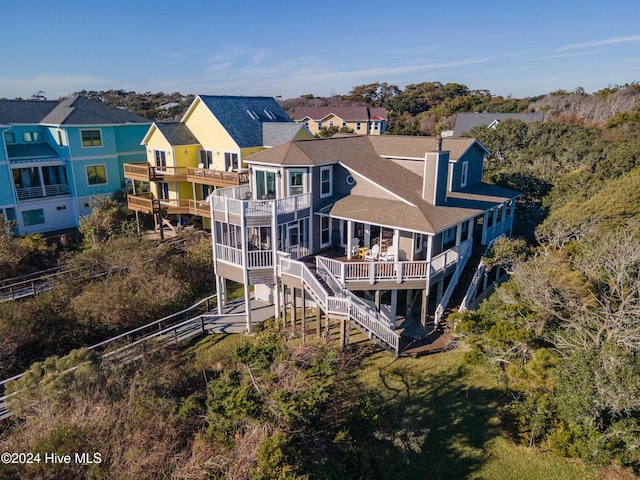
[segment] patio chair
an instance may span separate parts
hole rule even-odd
[[[352,240],[351,247],[351,252],[352,256],[356,256],[358,254],[358,250],[360,242],[360,241],[358,237],[354,237]]]
[[[395,261],[397,254],[397,249],[394,245],[390,245],[386,252],[380,254],[379,256],[381,261]]]
[[[364,260],[369,261],[377,260],[379,256],[379,252],[380,248],[378,244],[375,244],[371,249],[366,251],[364,254]]]

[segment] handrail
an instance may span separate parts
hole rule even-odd
[[[93,345],[87,348],[89,350],[96,350],[109,344],[124,338],[130,337],[134,334],[146,329],[160,325],[160,324],[177,316],[182,315],[200,306],[204,303],[208,304],[210,300],[216,298],[218,294],[213,294],[201,300],[187,308],[154,321],[126,332]],[[18,379],[25,374],[24,372],[10,378],[0,381],[0,387],[4,386],[9,381]]]
[[[486,269],[486,265],[482,260],[476,270],[470,284],[464,297],[459,307],[459,311],[463,312],[468,309],[470,304],[470,299],[476,294],[479,283],[483,278],[484,273]]]
[[[472,238],[460,244],[460,256],[454,273],[445,292],[444,293],[436,309],[434,320],[435,326],[438,326],[451,297],[456,286],[461,273],[471,255],[473,243]]]
[[[340,296],[330,296],[325,288],[316,277],[303,262],[289,259],[280,259],[280,267],[282,272],[300,278],[322,305],[327,313],[333,313],[347,316],[394,350],[395,356],[399,355],[400,336],[388,326],[384,322],[378,312],[370,308],[367,304],[347,290],[343,288],[329,270],[318,264],[320,258],[316,256],[316,264],[324,275],[326,281],[336,287],[336,291]],[[328,308],[329,304],[337,306],[334,312]],[[297,270],[301,273],[296,275]],[[284,263],[289,264],[284,267]]]

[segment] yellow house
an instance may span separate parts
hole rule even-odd
[[[336,128],[340,130],[344,129],[353,133],[363,135],[381,135],[385,133],[388,120],[387,111],[383,108],[353,107],[296,107],[294,116],[296,122],[305,124],[311,133],[318,135],[322,129]]]
[[[293,122],[275,100],[269,97],[221,96],[199,95],[194,101],[180,122],[158,122],[153,124],[142,141],[146,148],[147,162],[140,164],[124,164],[125,178],[132,180],[133,192],[128,197],[129,209],[154,216],[157,224],[171,217],[177,216],[183,221],[202,216],[205,224],[210,214],[206,200],[215,188],[235,186],[249,182],[249,172],[243,160],[254,153],[289,141],[312,138],[311,133],[303,126]]]

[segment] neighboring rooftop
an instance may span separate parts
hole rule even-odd
[[[126,123],[152,123],[149,119],[128,111],[107,105],[101,102],[93,101],[81,96],[63,99],[40,123],[52,125],[106,125]]]
[[[379,107],[361,107],[357,106],[355,107],[296,107],[294,115],[296,121],[302,121],[308,118],[314,121],[320,121],[333,114],[345,121],[388,120],[386,109]]]
[[[19,100],[0,100],[0,124],[39,124],[60,102],[54,101]]]
[[[306,130],[306,126],[292,122],[282,122],[266,123],[266,122],[262,124],[263,132],[263,146],[275,146],[293,140],[300,131],[301,130]],[[312,134],[308,131],[308,135],[311,139]]]
[[[185,124],[181,122],[157,122],[153,124],[162,134],[171,146],[188,145],[197,145],[200,143],[197,139]]]
[[[527,122],[534,122],[538,121],[542,122],[544,119],[544,114],[540,113],[458,113],[453,132],[453,136],[459,136],[469,132],[475,127],[479,125],[483,125],[487,127],[493,127],[498,123],[507,119],[515,119]]]
[[[263,137],[263,123],[293,123],[291,119],[273,97],[218,96],[199,95],[198,97],[209,109],[237,144],[241,148],[255,147],[265,145]],[[189,110],[185,116],[190,114]]]

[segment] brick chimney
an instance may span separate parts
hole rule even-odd
[[[434,152],[426,152],[425,157],[422,196],[424,200],[432,204],[441,206],[446,204],[447,196],[450,151],[442,151],[442,139],[438,136],[438,150]]]

